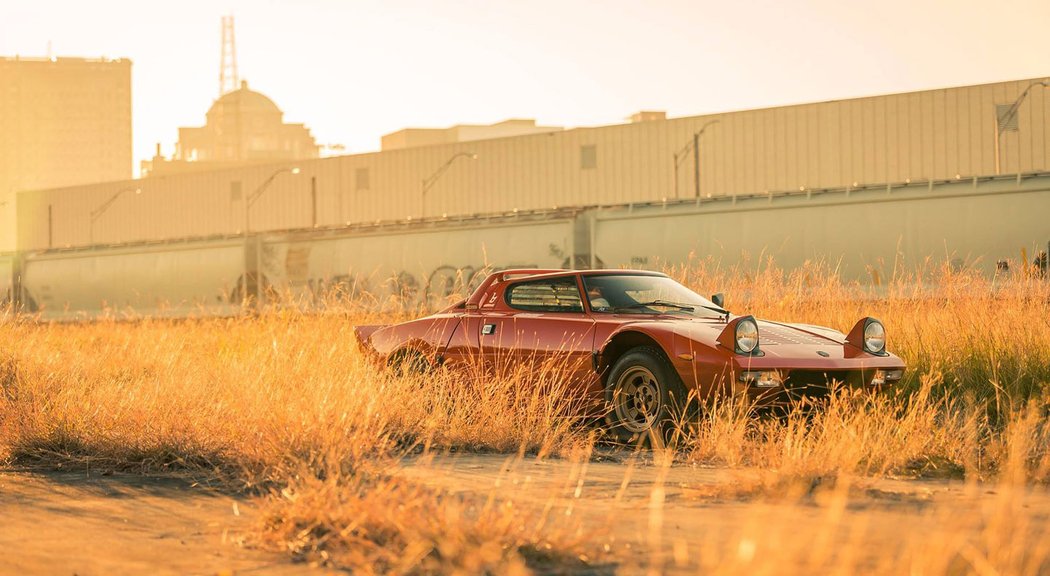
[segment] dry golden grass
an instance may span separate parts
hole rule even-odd
[[[477,573],[481,569],[502,573],[522,568],[526,557],[538,563],[563,553],[548,542],[559,530],[524,520],[516,508],[493,504],[478,507],[466,499],[435,494],[386,477],[385,470],[397,456],[426,448],[552,453],[586,441],[587,433],[572,416],[556,380],[538,388],[524,371],[487,386],[446,375],[434,378],[395,378],[365,362],[355,344],[351,323],[346,318],[274,314],[252,319],[185,321],[100,322],[80,325],[42,325],[9,321],[1,326],[0,384],[0,449],[6,459],[26,464],[128,469],[149,473],[186,469],[232,485],[273,495],[261,539],[292,552],[363,570]],[[571,553],[559,562],[579,563]]]
[[[422,377],[396,378],[367,364],[355,344],[352,325],[404,317],[368,315],[355,304],[314,316],[283,310],[237,319],[102,321],[86,324],[40,324],[6,315],[0,319],[0,459],[10,463],[138,470],[148,474],[180,469],[265,496],[269,502],[257,540],[301,557],[367,573],[524,573],[534,569],[592,570],[597,563],[622,561],[622,550],[600,548],[580,527],[513,505],[513,491],[484,498],[424,488],[389,473],[402,455],[456,450],[563,456],[589,453],[597,440],[594,424],[580,419],[556,367],[534,374],[519,369],[494,380],[440,372]],[[844,282],[817,264],[789,275],[768,264],[757,270],[725,269],[704,261],[670,273],[700,291],[726,291],[731,310],[780,320],[822,324],[845,330],[866,314],[887,324],[891,349],[906,360],[910,371],[898,394],[878,396],[840,394],[821,412],[756,419],[746,408],[726,400],[703,411],[666,456],[676,462],[758,470],[755,482],[726,491],[755,503],[756,530],[792,532],[768,501],[820,498],[828,512],[827,529],[841,528],[833,511],[850,503],[850,490],[866,479],[889,476],[955,478],[998,482],[1005,495],[1050,481],[1050,429],[1047,398],[1050,387],[1050,283],[1030,276],[1001,283],[947,272],[896,279],[876,292]],[[876,566],[848,551],[815,555],[811,547],[783,545],[767,551],[768,540],[742,530],[733,552],[714,547],[697,565],[719,573],[774,571],[777,565],[825,571],[1036,573],[1047,564],[1046,546],[1023,550],[1017,547],[1046,535],[1006,496],[992,510],[944,521],[980,523],[965,538],[947,528],[924,548],[910,548]]]

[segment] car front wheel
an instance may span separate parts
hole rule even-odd
[[[616,361],[609,373],[606,383],[605,394],[608,408],[607,421],[614,437],[621,442],[633,443],[655,438],[664,439],[668,428],[673,425],[673,418],[685,408],[687,400],[686,392],[675,369],[660,351],[651,347],[639,347],[629,351]]]

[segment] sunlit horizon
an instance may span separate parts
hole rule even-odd
[[[305,123],[321,145],[342,145],[345,153],[379,150],[380,136],[407,127],[444,127],[460,124],[490,124],[510,118],[535,118],[539,124],[570,127],[616,124],[638,110],[663,110],[674,117],[1035,77],[1048,74],[1041,32],[1050,21],[1050,4],[1019,0],[993,9],[984,3],[890,2],[862,9],[831,2],[802,2],[789,7],[771,0],[745,5],[679,2],[653,4],[566,2],[492,4],[478,1],[377,3],[316,0],[300,3],[184,2],[180,10],[146,15],[138,3],[111,1],[85,5],[64,0],[45,6],[6,6],[0,9],[0,55],[35,57],[54,56],[132,59],[134,164],[151,157],[158,141],[167,156],[173,153],[179,126],[199,126],[218,93],[221,15],[235,15],[239,77],[274,100],[289,122]]]

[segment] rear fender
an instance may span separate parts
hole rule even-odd
[[[439,315],[433,316],[392,326],[379,327],[370,334],[366,342],[366,349],[373,350],[380,360],[385,362],[394,354],[402,350],[411,349],[423,354],[430,363],[440,363],[440,356],[447,346],[456,328],[462,321],[462,315]]]
[[[445,354],[455,334],[459,331],[464,330],[466,315],[457,315],[444,325],[440,335],[436,342],[436,354],[434,359],[435,363],[439,364],[443,363]]]
[[[370,340],[372,334],[381,329],[385,328],[390,325],[361,325],[359,326],[355,326],[354,331],[356,337],[359,345],[363,350],[370,351],[374,351],[374,347],[371,345]]]

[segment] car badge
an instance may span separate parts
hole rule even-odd
[[[821,351],[817,351],[817,354],[825,358],[830,356],[831,355],[827,352],[820,350]]]

